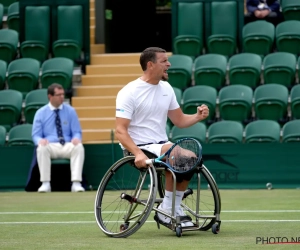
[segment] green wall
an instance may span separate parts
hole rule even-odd
[[[275,144],[203,144],[203,154],[204,164],[212,173],[219,187],[224,189],[237,188],[266,188],[266,183],[271,182],[274,188],[300,188],[300,169],[299,144]],[[27,179],[33,153],[33,147],[25,146],[7,147],[0,147],[0,190],[9,190],[24,189]],[[85,145],[85,156],[84,173],[87,181],[87,185],[95,189],[97,188],[103,175],[113,162],[122,157],[122,152],[118,144],[89,144]]]
[[[269,144],[234,144],[230,145],[220,144],[203,145],[204,163],[213,175],[220,188],[266,188],[266,183],[271,182],[274,188],[300,188],[300,158],[298,157],[300,144],[286,144],[273,143]]]

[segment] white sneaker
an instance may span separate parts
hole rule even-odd
[[[38,190],[39,193],[42,193],[51,192],[51,187],[49,183],[43,183]]]
[[[187,217],[181,222],[181,226],[183,227],[187,227],[194,226],[193,222],[192,224],[192,219],[187,215],[185,214],[181,207],[176,207],[175,210],[175,216],[180,216]],[[164,215],[160,213],[157,213],[157,216],[160,221],[166,224],[171,224],[171,218]],[[162,210],[166,213],[171,215],[171,208],[168,209],[164,208],[163,209],[162,202],[158,207],[158,209]]]
[[[185,213],[180,205],[179,207],[175,207],[175,212],[176,216],[180,216],[185,217],[183,221],[182,223],[181,221],[181,226],[184,227],[190,227],[195,225],[192,222],[192,221],[191,217],[186,214]]]
[[[168,217],[160,213],[157,213],[157,216],[160,221],[167,224],[171,224],[171,218]],[[171,214],[171,209],[168,209],[162,208],[162,202],[158,207],[158,209],[162,210],[168,214]]]
[[[85,190],[82,186],[80,182],[73,182],[71,189],[72,192],[84,192]]]

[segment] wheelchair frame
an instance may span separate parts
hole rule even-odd
[[[115,163],[109,168],[99,185],[96,196],[94,209],[96,221],[100,229],[108,236],[118,238],[130,236],[138,230],[147,220],[152,211],[161,213],[171,218],[171,223],[167,225],[162,224],[176,233],[177,237],[181,237],[183,232],[197,230],[204,231],[211,229],[214,234],[219,233],[221,222],[220,218],[221,206],[221,200],[219,191],[216,183],[213,177],[206,167],[202,164],[196,167],[195,172],[189,184],[194,187],[186,190],[182,201],[181,206],[193,219],[194,226],[188,227],[181,227],[180,216],[175,216],[176,177],[173,171],[160,164],[154,164],[148,168],[140,169],[134,166],[134,156],[126,156]],[[166,213],[158,208],[164,197],[164,171],[170,171],[173,177],[173,184],[172,211],[171,215]],[[202,179],[205,179],[209,188],[205,189],[200,188]],[[157,222],[159,229],[161,225]]]

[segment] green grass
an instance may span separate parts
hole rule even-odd
[[[220,234],[216,235],[210,231],[204,232],[197,231],[191,232],[184,232],[183,236],[179,238],[170,230],[164,227],[159,230],[153,220],[153,214],[151,214],[147,222],[134,234],[127,238],[116,239],[108,237],[98,228],[93,214],[95,192],[75,193],[60,193],[56,192],[43,194],[20,192],[6,192],[0,193],[0,249],[40,249],[44,250],[49,249],[106,249],[124,249],[128,250],[151,249],[181,249],[255,249],[263,247],[267,249],[297,249],[300,244],[284,244],[268,245],[256,244],[256,237],[287,237],[290,241],[292,237],[300,242],[300,190],[286,190],[221,190],[222,206],[221,218],[222,222]]]

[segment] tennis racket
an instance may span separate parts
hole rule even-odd
[[[162,164],[166,166],[176,173],[186,173],[194,169],[198,165],[201,160],[202,156],[202,147],[200,143],[196,140],[192,138],[183,138],[174,143],[170,149],[162,155],[157,158],[153,159],[146,160],[146,164],[149,165],[156,163]]]

